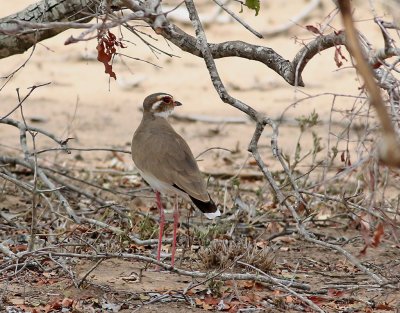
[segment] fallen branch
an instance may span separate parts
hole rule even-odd
[[[92,255],[88,254],[68,253],[51,251],[41,250],[22,253],[18,255],[20,258],[24,258],[29,255],[36,256],[46,256],[50,255],[52,256],[81,258],[97,260],[102,259],[112,259],[116,258],[121,259],[126,259],[137,260],[156,265],[161,267],[168,271],[176,273],[180,275],[196,278],[206,278],[211,274],[207,272],[193,271],[189,271],[175,267],[168,264],[149,257],[136,254],[124,253],[100,253]],[[218,280],[249,280],[275,284],[275,282],[285,285],[289,285],[295,288],[307,290],[312,289],[309,284],[294,282],[287,280],[274,278],[274,280],[267,276],[261,276],[257,274],[226,273],[223,273],[218,276]]]

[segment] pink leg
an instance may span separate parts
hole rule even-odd
[[[163,231],[164,225],[165,216],[164,211],[162,207],[160,196],[160,194],[157,190],[156,192],[157,204],[160,217],[160,224],[159,237],[158,246],[157,257],[157,261],[160,261],[161,248]],[[157,266],[156,269],[159,270],[159,266]]]
[[[174,266],[175,258],[176,240],[177,228],[179,215],[177,199],[177,195],[175,193],[175,203],[173,217],[174,215],[174,219],[173,238],[173,243],[171,261],[171,265]]]

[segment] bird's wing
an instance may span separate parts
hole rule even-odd
[[[133,141],[132,150],[132,157],[137,167],[144,172],[149,172],[159,180],[172,185],[176,185],[191,196],[202,201],[209,201],[209,196],[205,184],[193,155],[189,147],[182,137],[172,129],[154,129],[154,131],[149,131],[136,133]],[[135,143],[141,142],[146,144],[139,145],[143,148],[141,153],[135,153]]]

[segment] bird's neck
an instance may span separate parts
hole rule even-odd
[[[167,117],[156,115],[150,112],[144,112],[141,123],[143,125],[146,127],[149,127],[150,125],[154,125],[155,122],[158,126],[159,127],[165,127],[172,128],[172,127],[169,122]]]

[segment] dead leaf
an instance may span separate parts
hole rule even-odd
[[[381,303],[377,305],[376,304],[375,309],[378,310],[394,311],[395,311],[395,308],[388,305],[389,304],[383,303]]]
[[[248,289],[252,289],[254,286],[255,282],[253,281],[240,281],[242,282],[238,282],[238,287],[246,288]]]
[[[197,305],[202,305],[203,301],[201,299],[197,298],[194,299],[194,300]]]
[[[344,293],[345,295],[345,292],[341,290],[333,289],[329,289],[327,293],[328,296],[331,297],[336,298],[340,298]]]
[[[62,307],[71,307],[73,303],[73,299],[68,298],[64,298],[61,303]]]
[[[321,33],[315,26],[309,25],[307,25],[305,26],[307,30],[315,34],[321,35]]]
[[[376,229],[374,233],[374,237],[373,246],[376,248],[379,244],[381,240],[380,239],[383,234],[384,236],[384,229],[383,224],[380,224],[377,229]]]

